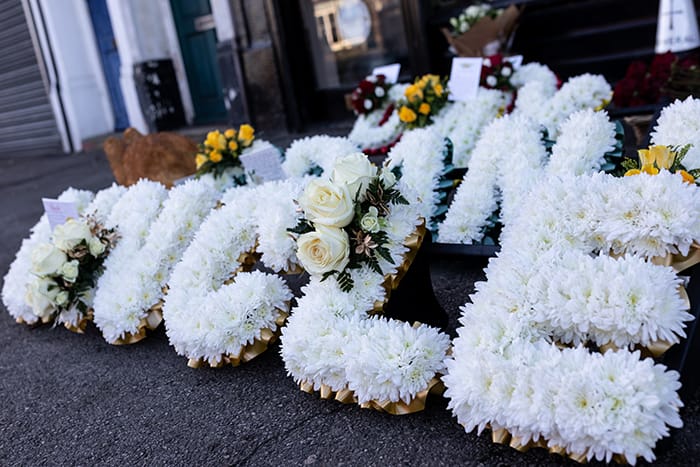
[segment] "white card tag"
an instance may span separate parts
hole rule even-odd
[[[386,82],[392,84],[396,83],[399,77],[401,66],[398,62],[390,65],[381,66],[373,69],[372,76],[376,76],[382,73],[386,78]]]
[[[521,67],[523,60],[523,56],[521,55],[513,55],[515,56],[506,57],[505,60],[509,61],[512,65],[514,69],[517,69]]]
[[[451,99],[455,101],[464,101],[472,99],[477,95],[481,74],[483,58],[472,58],[456,57],[452,61],[449,84],[449,90]]]
[[[79,216],[75,203],[71,202],[59,201],[54,199],[42,198],[42,203],[44,207],[50,226],[52,230],[58,225],[64,224],[68,218],[72,218],[77,219]]]
[[[255,178],[259,178],[266,182],[267,181],[280,180],[286,178],[281,166],[281,160],[279,150],[273,146],[269,146],[256,151],[240,155],[240,159],[246,172],[253,174]]]

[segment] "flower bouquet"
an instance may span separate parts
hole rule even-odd
[[[104,260],[115,245],[118,237],[114,229],[106,229],[92,216],[78,219],[70,219],[65,223],[56,227],[53,233],[52,242],[39,244],[32,252],[32,264],[31,271],[36,277],[27,288],[26,301],[36,315],[45,323],[52,322],[59,317],[68,329],[82,333],[88,321],[92,320],[92,313],[90,309],[92,302],[91,294],[103,269]]]
[[[210,173],[216,178],[220,178],[227,172],[233,178],[234,186],[246,184],[245,174],[240,160],[240,156],[244,149],[251,147],[255,138],[253,127],[247,124],[242,124],[237,131],[233,129],[228,129],[222,133],[217,130],[209,132],[204,142],[198,146],[199,151],[196,156],[197,177]]]
[[[349,136],[350,141],[362,148],[365,153],[371,155],[384,155],[400,139],[402,130],[401,121],[394,110],[397,103],[405,86],[396,84],[391,85],[385,81],[384,75],[369,77],[361,81],[350,97],[350,105],[357,117]]]
[[[407,129],[421,128],[433,123],[435,117],[446,104],[448,99],[449,91],[447,88],[447,78],[436,75],[426,74],[420,78],[416,78],[413,84],[408,86],[404,92],[404,98],[398,102],[398,116]]]
[[[507,60],[500,54],[496,54],[484,58],[482,65],[481,77],[480,82],[480,86],[489,89],[496,89],[501,91],[510,92],[515,91],[515,86],[510,82],[514,72],[514,68],[511,62]]]
[[[304,216],[292,231],[296,236],[299,263],[312,275],[282,334],[282,354],[288,371],[305,392],[320,391],[322,399],[333,398],[346,403],[355,402],[365,407],[400,415],[422,410],[428,393],[438,388],[437,373],[442,370],[441,360],[447,352],[449,338],[434,328],[416,323],[411,324],[377,316],[386,312],[390,294],[408,274],[425,235],[424,222],[415,206],[408,204],[403,194],[405,188],[389,169],[379,172],[363,154],[356,153],[338,160],[329,180],[312,180],[298,199]],[[413,300],[412,308],[422,309],[424,319],[428,303],[423,296],[421,301]],[[405,309],[395,315],[405,319],[409,310]]]
[[[459,15],[450,19],[450,25],[453,29],[442,28],[443,35],[459,57],[490,55],[498,52],[507,42],[514,29],[520,14],[519,10],[516,6],[512,5],[505,9],[493,9],[490,5],[482,3],[469,6]]]
[[[654,145],[646,149],[642,149],[638,150],[638,160],[632,159],[627,159],[622,162],[623,166],[627,169],[623,176],[632,176],[644,173],[650,175],[658,175],[660,170],[666,170],[671,172],[680,174],[684,181],[688,183],[694,184],[698,183],[697,179],[700,175],[700,168],[696,168],[689,170],[683,165],[683,161],[691,145],[687,145],[681,148],[672,148],[662,145]]]

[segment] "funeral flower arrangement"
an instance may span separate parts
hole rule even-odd
[[[377,153],[384,154],[397,142],[401,135],[403,126],[398,114],[395,110],[397,103],[403,96],[404,91],[408,85],[395,84],[388,88],[387,98],[383,103],[383,107],[378,108],[369,113],[358,115],[348,136],[350,141],[361,148],[367,154]]]
[[[298,224],[299,217],[293,201],[298,195],[303,185],[298,178],[282,181],[270,182],[254,187],[245,186],[232,188],[224,194],[221,207],[213,211],[203,222],[173,270],[168,282],[169,292],[164,298],[163,315],[169,340],[178,354],[187,357],[189,366],[198,367],[204,365],[216,367],[226,364],[236,365],[250,360],[266,350],[268,345],[275,340],[289,310],[292,293],[282,278],[274,274],[250,270],[258,260],[274,271],[293,271],[298,265],[295,253],[295,243],[286,230]]]
[[[651,133],[651,143],[657,145],[683,147],[688,144],[692,145],[684,156],[683,163],[686,167],[693,169],[700,166],[700,99],[689,97],[684,100],[676,100],[663,109],[658,119],[657,125]]]
[[[89,267],[83,267],[81,278],[75,277],[68,293],[59,295],[61,288],[52,284],[70,280],[73,276],[75,263],[58,269],[58,262],[67,254],[55,246],[47,217],[44,215],[32,229],[32,235],[24,240],[4,280],[2,295],[3,303],[10,314],[20,323],[34,324],[39,321],[48,322],[54,320],[72,330],[79,332],[83,330],[89,317],[79,309],[77,302],[71,307],[65,299],[78,294],[79,299],[86,309],[92,306],[92,286],[88,285]],[[58,197],[59,201],[74,202],[81,218],[70,222],[87,222],[88,216],[90,224],[101,225],[125,190],[123,187],[114,185],[95,194],[87,191],[69,188]],[[101,259],[89,254],[89,242],[87,245],[88,253],[93,259],[89,261],[96,265],[104,258],[106,252],[98,253],[99,247],[93,240],[93,252]],[[42,280],[39,276],[58,276],[62,272],[66,272],[68,277],[51,279],[46,277]],[[66,227],[62,227],[57,235],[63,236]],[[52,261],[57,271],[49,272]],[[67,243],[61,239],[61,245],[66,249]],[[89,258],[82,258],[82,263],[87,263]],[[98,266],[93,277],[100,271]],[[105,235],[113,240],[112,234]],[[78,268],[79,276],[82,271]]]
[[[408,86],[404,92],[404,98],[397,103],[398,109],[398,115],[402,123],[409,129],[420,128],[433,123],[434,118],[445,105],[449,94],[447,87],[447,78],[436,75],[428,74],[416,79],[413,84]]]
[[[222,194],[203,180],[190,180],[169,190],[157,216],[148,227],[148,232],[140,247],[134,247],[127,262],[111,262],[106,273],[107,277],[101,282],[95,302],[95,323],[101,329],[106,340],[111,343],[134,343],[145,337],[147,329],[154,329],[162,319],[160,310],[171,272],[194,236],[200,224],[214,207]]]
[[[392,278],[408,267],[405,257],[416,251],[422,221],[415,207],[406,203],[403,194],[407,189],[387,170],[377,171],[362,154],[353,154],[339,160],[329,180],[312,180],[298,200],[305,217],[296,229],[299,261],[312,276],[282,334],[282,354],[288,372],[306,392],[320,391],[323,398],[334,396],[338,400],[395,413],[406,413],[422,409],[427,393],[436,383],[435,375],[444,369],[442,361],[449,347],[449,337],[426,325],[412,325],[369,315],[381,312],[392,288]]]
[[[242,124],[238,130],[231,128],[226,130],[222,133],[218,130],[209,132],[204,142],[199,145],[199,151],[196,156],[197,177],[209,173],[213,174],[215,178],[219,178],[227,171],[232,171],[236,185],[245,184],[245,175],[241,166],[240,156],[243,150],[252,146],[254,139],[254,128],[247,124]]]
[[[646,149],[642,149],[638,150],[638,160],[626,159],[623,164],[627,170],[623,176],[632,176],[644,173],[650,175],[655,175],[659,174],[660,170],[664,170],[679,174],[687,183],[696,183],[696,177],[700,175],[700,169],[696,168],[687,171],[683,163],[684,158],[691,146],[687,145],[682,148],[671,148],[661,145],[653,145]]]
[[[516,88],[511,81],[514,72],[514,68],[512,63],[500,54],[496,54],[483,59],[480,82],[480,86],[489,89],[497,89],[503,91],[512,91]]]
[[[389,95],[390,84],[386,82],[386,77],[382,74],[375,76],[369,76],[361,81],[351,94],[351,105],[356,115],[366,114],[384,107]],[[392,108],[389,112],[394,111]]]
[[[658,174],[619,178],[600,173],[579,176],[550,174],[537,185],[521,205],[522,213],[504,229],[500,256],[489,263],[486,282],[478,283],[470,302],[464,306],[461,324],[445,378],[449,406],[467,431],[491,429],[495,440],[519,448],[541,446],[578,460],[593,459],[634,463],[639,456],[652,462],[654,445],[674,427],[681,427],[678,374],[639,353],[658,355],[683,337],[685,322],[691,320],[687,299],[674,269],[654,259],[674,254],[686,255],[700,236],[698,218],[686,214],[700,204],[700,190],[665,169]]]

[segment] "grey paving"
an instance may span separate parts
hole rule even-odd
[[[61,328],[39,327],[34,329],[16,324],[4,310],[0,311],[0,465],[432,465],[574,465],[569,461],[536,449],[523,454],[503,446],[493,445],[485,435],[466,434],[447,409],[443,398],[430,399],[425,412],[399,417],[329,401],[301,392],[286,374],[276,346],[255,360],[238,368],[192,369],[170,348],[162,328],[137,345],[118,347],[107,345],[93,327],[84,335],[76,335]],[[98,151],[75,156],[56,155],[25,159],[6,155],[0,158],[0,275],[5,274],[23,237],[41,214],[40,197],[57,195],[67,186],[97,190],[111,183],[112,177],[103,154]],[[440,301],[450,314],[450,332],[454,333],[459,307],[472,291],[474,281],[482,278],[480,266],[465,260],[435,257],[431,276]],[[700,462],[700,405],[696,395],[684,410],[685,426],[657,451],[659,465],[696,464]]]

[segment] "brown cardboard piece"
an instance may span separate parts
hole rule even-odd
[[[478,57],[483,56],[483,52],[484,46],[493,41],[498,41],[501,45],[505,44],[515,28],[518,19],[520,15],[520,10],[514,5],[510,5],[495,19],[488,17],[484,17],[475,24],[467,31],[457,36],[453,36],[448,28],[442,28],[441,30],[449,44],[453,46],[459,56],[464,57]]]

